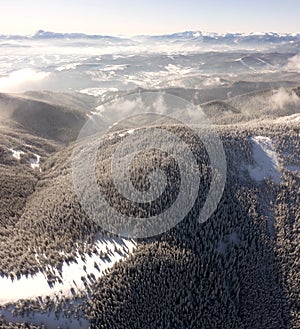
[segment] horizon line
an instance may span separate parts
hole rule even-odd
[[[38,29],[33,33],[22,34],[18,33],[1,33],[0,31],[0,36],[16,36],[33,37],[38,35],[38,33],[42,33],[65,34],[82,34],[88,36],[104,36],[119,37],[121,36],[126,37],[149,36],[160,36],[177,34],[188,33],[188,32],[193,33],[199,33],[223,36],[233,34],[239,34],[242,36],[271,34],[284,35],[293,35],[295,36],[300,35],[300,32],[266,31],[259,31],[243,32],[239,31],[233,32],[229,31],[225,32],[220,32],[208,31],[199,29],[193,30],[184,30],[172,32],[152,33],[127,34],[103,33],[98,32],[94,33],[74,31],[70,32],[65,32],[59,31],[59,32],[51,30]]]

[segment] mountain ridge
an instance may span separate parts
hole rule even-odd
[[[41,29],[31,35],[9,34],[1,34],[0,39],[49,39],[78,39],[82,38],[95,39],[108,39],[114,41],[142,37],[148,37],[152,39],[168,38],[169,39],[200,39],[207,41],[211,39],[219,40],[235,40],[239,39],[250,40],[252,39],[267,40],[271,42],[280,41],[287,41],[300,40],[300,33],[289,33],[285,32],[281,33],[277,32],[252,32],[248,33],[240,32],[228,32],[224,33],[200,31],[201,30],[193,31],[187,31],[154,35],[149,34],[137,35],[130,37],[121,36],[105,34],[92,34],[77,32],[71,32],[67,33],[47,31]]]

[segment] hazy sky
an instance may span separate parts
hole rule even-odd
[[[199,30],[215,32],[255,32],[259,31],[290,32],[300,32],[300,0],[294,0],[195,0],[75,0],[54,0],[50,1],[34,0],[0,0],[0,10],[1,14],[0,27],[0,34],[16,33],[21,34],[31,34],[40,29],[58,32],[79,32],[103,34],[155,34],[175,32],[189,30]]]

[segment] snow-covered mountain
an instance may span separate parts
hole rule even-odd
[[[58,33],[49,31],[39,30],[30,38],[37,39],[49,39],[53,38],[58,39],[109,39],[113,41],[117,41],[121,39],[119,37],[104,35],[92,35],[81,33]]]
[[[300,41],[300,33],[283,33],[271,32],[263,33],[259,32],[245,33],[221,33],[198,31],[186,31],[177,33],[160,35],[141,35],[133,37],[133,39],[145,39],[160,41],[166,40],[177,41],[199,41],[207,43],[215,42],[229,44],[256,43],[264,43],[275,44],[287,42],[296,42]],[[32,35],[0,35],[0,39],[4,39],[8,40],[15,39],[28,39],[26,40],[46,39],[107,39],[111,41],[120,41],[129,38],[123,38],[116,36],[92,34],[94,35],[79,33],[59,33],[48,31],[40,30]]]
[[[92,35],[81,33],[58,33],[49,31],[39,30],[34,34],[32,35],[0,35],[0,41],[1,39],[10,40],[28,40],[49,39],[94,39],[98,40],[100,39],[104,39],[112,41],[116,41],[125,40],[121,38],[116,36],[100,35]]]
[[[233,44],[262,43],[275,44],[289,42],[296,42],[300,41],[300,34],[292,33],[279,33],[273,32],[263,33],[259,32],[245,33],[217,33],[213,32],[193,31],[186,31],[184,32],[154,36],[149,37],[154,40],[164,40],[181,41],[191,41],[191,40],[204,42],[205,43],[217,43],[215,42],[235,45]]]

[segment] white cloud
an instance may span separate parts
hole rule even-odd
[[[292,91],[290,92],[283,88],[281,88],[273,94],[270,99],[271,105],[273,108],[278,109],[282,109],[286,107],[287,106],[295,106],[299,105],[300,101],[296,94],[293,92]]]
[[[224,81],[223,83],[220,77],[208,77],[205,81],[204,79],[203,85],[207,87],[215,86],[219,86],[224,84]]]
[[[49,77],[50,73],[46,72],[42,72],[29,68],[26,68],[14,71],[7,76],[0,78],[0,92],[24,92],[28,90],[41,89],[41,82]]]
[[[300,72],[300,54],[298,54],[289,59],[287,66],[286,64],[286,69],[290,71],[295,71]]]

